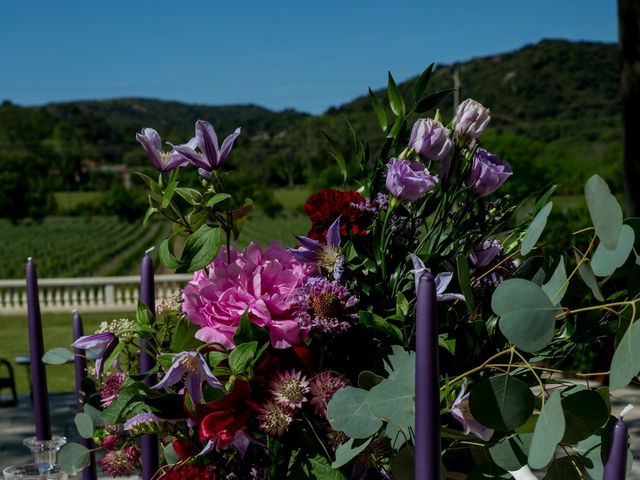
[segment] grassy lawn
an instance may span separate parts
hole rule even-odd
[[[301,213],[303,212],[302,207],[312,192],[305,186],[296,186],[292,188],[279,188],[272,190],[276,201],[284,206],[286,211]]]
[[[14,369],[18,391],[24,393],[30,391],[25,367],[16,365],[14,361],[16,356],[28,354],[29,350],[27,323],[26,316],[1,316],[0,321],[0,356],[12,362]],[[72,342],[72,322],[71,315],[61,314],[62,315],[43,315],[43,332],[45,343],[45,350],[57,347],[69,347]],[[48,387],[50,392],[67,392],[75,390],[75,384],[73,364],[61,366],[47,366]],[[116,318],[126,317],[133,318],[133,314],[113,313],[106,314],[105,313],[83,315],[84,330],[87,335],[94,332],[102,321],[106,321]],[[9,391],[4,391],[3,395],[7,395]],[[6,374],[3,370],[2,375]]]
[[[54,198],[59,211],[69,211],[84,203],[88,203],[95,204],[102,200],[104,196],[104,192],[94,191],[66,192],[54,192]]]

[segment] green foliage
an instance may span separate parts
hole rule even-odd
[[[559,391],[554,391],[547,400],[544,405],[537,420],[528,457],[528,463],[534,468],[544,468],[553,458],[558,444],[562,439],[565,433],[565,417],[562,409],[561,396]]]
[[[534,397],[528,385],[512,375],[505,374],[491,377],[481,381],[474,385],[470,392],[469,405],[472,414],[483,426],[504,431],[509,431],[521,426],[529,419],[534,407]]]

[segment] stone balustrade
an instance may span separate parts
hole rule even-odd
[[[139,276],[117,276],[113,277],[64,278],[43,278],[38,280],[40,307],[42,313],[70,313],[74,308],[83,313],[88,312],[115,312],[135,310],[138,297],[139,281]],[[26,314],[26,295],[24,278],[13,280],[0,280],[0,315],[7,315]],[[156,298],[166,297],[185,285],[192,278],[191,274],[155,275],[156,291]]]

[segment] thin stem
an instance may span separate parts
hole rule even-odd
[[[513,346],[508,349],[500,352],[494,355],[488,359],[482,364],[459,375],[453,379],[447,382],[439,391],[443,391],[447,388],[457,383],[466,377],[467,377],[486,368],[490,365],[493,360],[508,353],[511,353],[514,348]]]

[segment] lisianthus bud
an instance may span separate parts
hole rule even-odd
[[[420,156],[428,160],[439,161],[450,158],[453,148],[453,143],[449,136],[450,131],[440,123],[430,118],[425,119],[418,119],[414,124],[409,142],[409,146],[415,150]]]
[[[423,164],[417,161],[412,161],[404,159],[400,160],[392,158],[387,165],[388,170],[386,180],[386,186],[392,196],[398,199],[403,200],[415,201],[425,193],[433,188],[437,184],[438,178],[430,174]]]
[[[465,182],[466,186],[470,187],[472,191],[480,197],[484,197],[493,193],[505,182],[508,177],[512,175],[512,170],[509,163],[483,149],[478,148],[475,153],[471,170]]]
[[[458,107],[454,121],[454,129],[459,135],[467,137],[476,138],[484,131],[490,120],[490,110],[478,102],[472,99],[466,99]]]

